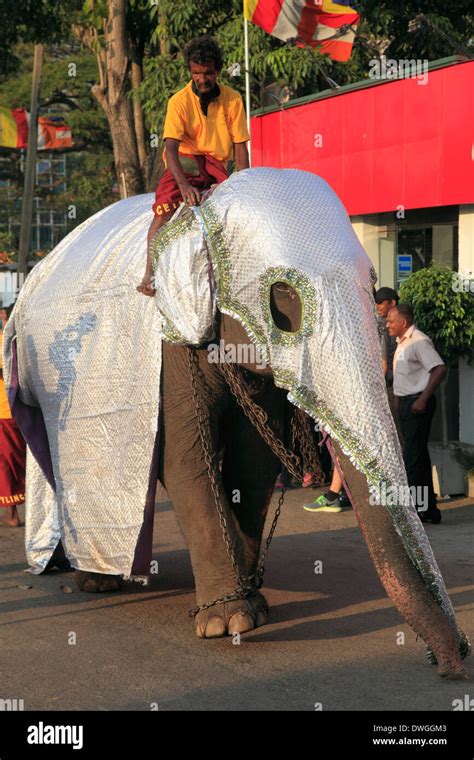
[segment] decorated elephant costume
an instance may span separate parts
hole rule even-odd
[[[393,503],[385,494],[408,489],[403,460],[385,389],[372,292],[375,274],[338,198],[323,180],[307,172],[261,168],[239,172],[217,187],[200,207],[179,210],[152,242],[158,309],[133,289],[142,272],[151,196],[136,196],[107,207],[73,231],[29,276],[7,328],[4,343],[11,404],[29,445],[27,488],[27,555],[33,574],[43,571],[60,540],[84,590],[113,589],[116,576],[147,579],[151,558],[154,496],[157,476],[169,492],[190,551],[197,596],[196,632],[204,638],[249,630],[265,622],[268,609],[258,584],[263,525],[280,462],[243,410],[246,397],[263,409],[276,438],[284,438],[287,401],[311,415],[333,439],[352,497],[354,509],[381,581],[400,613],[428,645],[429,655],[442,675],[461,676],[469,645],[458,624],[422,524],[411,501]],[[239,370],[244,400],[232,391],[232,376],[210,357],[216,346],[249,348]]]

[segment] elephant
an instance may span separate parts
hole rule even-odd
[[[29,274],[4,335],[5,366],[12,410],[28,443],[26,546],[31,573],[40,573],[60,546],[76,571],[77,584],[84,591],[119,590],[123,578],[146,581],[150,571],[155,487],[158,479],[168,491],[189,549],[196,587],[195,627],[197,636],[205,639],[250,631],[266,622],[269,610],[260,588],[263,528],[279,466],[279,453],[288,441],[288,406],[310,416],[331,438],[351,495],[353,507],[380,580],[399,612],[427,645],[429,659],[443,677],[466,677],[462,661],[471,647],[458,625],[438,567],[411,498],[404,497],[408,489],[401,450],[386,394],[373,298],[375,271],[353,230],[343,205],[324,179],[304,171],[262,168],[239,171],[213,190],[197,208],[181,207],[152,241],[156,293],[154,302],[134,292],[141,273],[151,196],[136,196],[111,205],[75,229]]]

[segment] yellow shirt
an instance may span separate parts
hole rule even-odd
[[[5,388],[3,377],[0,381],[0,419],[11,419],[12,417]],[[0,370],[2,367],[2,351],[3,333],[0,333]]]
[[[169,99],[163,137],[180,140],[179,152],[188,155],[199,155],[206,154],[224,162],[231,159],[233,144],[249,141],[249,136],[241,94],[229,87],[219,83],[220,93],[217,99],[209,103],[207,118],[202,111],[199,98],[192,90],[192,81]]]

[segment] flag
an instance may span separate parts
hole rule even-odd
[[[351,24],[356,27],[360,19],[359,14],[350,6],[351,0],[342,0],[336,3],[331,0],[244,0],[244,14],[246,18],[280,40],[296,39],[300,43],[317,48],[320,52],[328,54],[335,61],[349,61],[356,32],[351,29],[337,37],[333,37],[343,27]]]
[[[28,127],[27,112],[23,109],[17,109],[11,110],[6,108],[0,107],[0,147],[18,148],[27,146],[28,132]]]
[[[0,106],[0,147],[13,148],[27,148],[29,123],[29,113],[24,109],[8,109]],[[38,121],[38,150],[48,150],[73,146],[73,142],[70,128],[61,117],[39,116]]]

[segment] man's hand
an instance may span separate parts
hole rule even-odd
[[[201,196],[200,191],[196,188],[192,186],[189,182],[185,181],[178,184],[184,201],[186,205],[191,206],[195,206],[200,204]]]
[[[421,414],[425,412],[426,410],[427,401],[422,398],[424,397],[420,396],[412,405],[411,410],[414,414]]]
[[[141,283],[137,286],[136,290],[144,295],[152,297],[155,295],[155,289],[153,286],[153,270],[151,272],[147,269]]]

